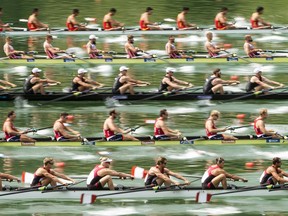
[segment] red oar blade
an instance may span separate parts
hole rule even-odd
[[[143,168],[137,166],[133,166],[131,170],[131,175],[135,177],[137,179],[143,179],[145,178],[147,174],[147,170],[146,170]]]
[[[89,194],[82,193],[80,199],[80,203],[83,204],[90,204],[94,203],[97,197],[96,195],[92,194],[93,195]]]
[[[208,193],[205,191],[199,191],[198,193],[197,191],[196,198],[196,202],[199,203],[205,203],[210,201],[212,196],[212,194]]]

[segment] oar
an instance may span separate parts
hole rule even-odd
[[[112,88],[110,87],[101,87],[103,88],[98,88],[93,91],[86,92],[86,93],[79,96],[77,97],[79,98],[88,97],[94,95],[96,95],[104,93],[108,91],[112,91]],[[100,92],[98,92],[94,91],[97,90],[104,90]]]
[[[73,93],[65,95],[66,96],[61,97],[48,101],[46,101],[42,103],[38,103],[39,106],[44,106],[42,105],[49,104],[55,102],[64,100],[72,97],[76,97],[84,93],[82,92],[73,92]]]
[[[30,128],[25,131],[25,133],[31,133],[31,132],[35,133],[39,131],[52,128],[54,126],[46,126],[48,127],[36,128]]]
[[[253,125],[253,123],[251,123],[251,124],[239,126],[229,126],[228,125],[227,130],[233,131],[241,128],[249,127],[252,127]]]
[[[288,53],[288,50],[263,50],[263,52],[267,52],[276,53]]]
[[[166,22],[176,22],[176,20],[171,18],[164,18],[163,20]]]
[[[176,97],[180,95],[187,95],[201,89],[203,89],[203,86],[199,86],[197,87],[196,85],[195,87],[187,88],[187,89],[182,91],[181,93],[177,94],[168,95],[169,98],[174,97]]]

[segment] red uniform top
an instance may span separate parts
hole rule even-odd
[[[220,167],[217,165],[213,165],[209,167],[207,171],[208,175],[211,176],[212,175],[212,171]]]
[[[209,131],[208,130],[205,126],[206,135],[209,139],[210,138],[216,135],[217,135],[217,133],[213,133]],[[206,122],[209,120],[213,122],[212,129],[217,129],[214,123],[211,119],[208,119]]]
[[[68,31],[77,31],[78,29],[78,27],[73,24],[74,23],[68,22],[67,21],[66,26],[68,29]]]
[[[7,140],[15,136],[16,135],[12,135],[10,134],[6,132],[8,131],[4,131],[5,137],[6,141]],[[13,123],[11,121],[11,127],[13,130],[17,130],[16,129]]]
[[[165,135],[164,131],[160,128],[158,128],[157,129],[156,124],[159,119],[160,118],[156,119],[154,126],[154,136],[158,136]]]
[[[177,23],[178,29],[182,29],[187,27],[184,23],[183,21],[177,21]]]
[[[103,130],[105,137],[106,138],[108,138],[115,135],[114,132],[115,131],[112,131],[109,129],[105,130]]]
[[[255,133],[256,133],[257,137],[259,137],[265,134],[260,130],[261,129],[257,127],[256,124],[258,120],[263,120],[261,119],[263,118],[259,117],[255,119],[254,122],[254,127],[253,125],[254,129]]]
[[[215,27],[217,30],[221,30],[225,29],[226,26],[222,24],[219,20],[215,19],[214,21],[215,25]]]
[[[2,30],[4,29],[0,28],[0,32],[4,31]]]
[[[103,28],[106,30],[108,30],[112,28],[112,23],[108,21],[107,22],[103,22]]]
[[[258,28],[259,27],[259,23],[258,20],[253,20],[251,17],[250,21],[252,29],[253,28]]]
[[[28,21],[27,25],[29,30],[34,30],[38,28],[34,23],[29,23]]]
[[[139,23],[141,31],[142,30],[150,30],[150,29],[147,25],[144,20],[140,20]]]

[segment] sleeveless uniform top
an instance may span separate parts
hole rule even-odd
[[[167,83],[163,83],[163,81],[161,81],[159,90],[158,91],[158,92],[167,91],[168,91],[168,89],[169,85]],[[169,78],[169,77],[165,76],[164,77],[164,78],[167,77],[167,79],[168,77],[171,82],[174,80],[173,77],[172,77]]]
[[[214,53],[209,50],[210,49],[206,49],[210,57],[214,57],[219,55],[219,53]],[[216,49],[216,47],[213,42],[209,42],[210,45],[215,49]]]
[[[264,135],[264,133],[260,130],[261,129],[257,127],[256,124],[258,120],[263,120],[261,119],[263,118],[259,117],[254,120],[254,127],[253,125],[254,129],[255,132],[257,137],[260,137]]]
[[[104,130],[103,128],[103,131],[105,138],[108,138],[115,135],[114,131],[109,130],[111,129]]]
[[[14,54],[10,54],[8,57],[10,58],[8,59],[17,59],[21,58],[21,55]],[[8,53],[15,51],[14,50],[13,46],[12,45],[8,45]]]
[[[251,58],[253,58],[259,55],[257,51],[253,51],[255,52],[250,52],[248,56]],[[248,47],[249,51],[250,51],[254,49],[254,46],[253,45],[249,43],[248,45],[249,49]],[[248,42],[245,42],[244,47],[245,45],[245,44]]]
[[[184,23],[183,21],[177,21],[177,25],[178,29],[182,29],[187,27]]]
[[[246,91],[249,92],[255,89],[255,87],[259,86],[259,84],[258,84],[254,82],[255,83],[250,82],[250,81],[253,76],[252,76],[249,81],[246,87]],[[260,76],[259,80],[262,82],[262,77]]]
[[[269,167],[265,170],[264,170],[262,174],[261,175],[259,181],[260,179],[260,184],[264,184],[267,183],[275,185],[274,184],[274,183],[271,178],[272,178],[272,174],[268,174],[267,171],[267,170]],[[276,171],[278,175],[280,172],[277,168]]]
[[[155,137],[160,136],[166,135],[165,134],[161,128],[157,128],[156,125],[156,124],[159,119],[160,118],[156,119],[154,126],[154,135]]]
[[[35,78],[33,77],[35,76],[31,75],[25,79],[23,89],[26,94],[33,86],[37,84],[37,83],[32,84],[31,82],[32,78]]]
[[[96,165],[92,171],[90,173],[87,178],[87,182],[86,180],[87,185],[94,185],[98,182],[99,182],[100,179],[104,177],[105,176],[100,176],[98,175],[98,171],[103,170],[101,169],[105,169],[105,167],[98,167],[101,165]]]
[[[125,47],[125,51],[127,54],[127,58],[135,58],[137,55],[137,53],[135,53],[129,49],[126,49]],[[134,45],[130,43],[130,44],[134,49]]]
[[[167,44],[166,42],[165,49],[166,51],[170,45],[172,51],[176,51],[176,49],[175,45],[168,42]],[[169,58],[179,58],[182,57],[178,55],[174,52],[173,52],[169,54]]]
[[[118,91],[120,87],[124,85],[124,83],[122,83],[121,84],[120,79],[122,76],[120,76],[116,78],[112,88],[112,93],[121,93]]]
[[[212,137],[216,135],[217,135],[217,133],[213,133],[209,131],[208,130],[205,126],[205,128],[206,136],[210,139]],[[212,129],[217,129],[213,121]],[[212,120],[208,118],[206,121],[207,122],[208,121],[212,121]]]
[[[88,42],[86,46],[89,47],[90,47],[90,48],[92,52],[93,53],[89,53],[90,60],[91,59],[95,59],[99,57],[98,53],[96,52],[98,51],[96,45],[91,43],[92,42]]]
[[[220,21],[215,18],[214,21],[215,26],[216,30],[221,30],[225,29],[226,26],[221,23]]]
[[[76,27],[72,22],[66,22],[66,26],[68,29],[68,31],[77,31],[78,29],[77,25]]]
[[[145,185],[152,185],[154,180],[155,180],[156,176],[154,173],[154,175],[150,175],[149,172],[146,176],[145,181],[144,179]],[[154,166],[158,169],[159,169],[159,170],[163,175],[164,173],[164,169],[160,170],[161,169],[157,166],[159,165]]]
[[[253,20],[251,16],[250,21],[250,23],[252,28],[258,28],[259,27],[259,23],[258,20]]]
[[[34,30],[38,28],[34,23],[32,23],[28,22],[27,25],[29,30]]]
[[[50,50],[46,49],[46,45],[48,45],[49,48],[53,48],[52,44],[49,44],[46,40],[43,44],[43,47],[48,59],[53,59],[57,57],[58,55],[51,52]]]
[[[207,184],[213,180],[216,176],[212,175],[212,171],[220,167],[217,165],[213,165],[209,167],[205,172],[202,177],[201,182],[203,184]]]
[[[54,130],[53,129],[54,136],[57,141],[64,136],[58,131]],[[60,122],[63,126],[64,124]],[[58,122],[59,122],[59,121],[58,120]]]
[[[15,136],[16,135],[12,135],[8,133],[5,131],[4,130],[5,140],[7,140]],[[13,130],[17,130],[16,129],[13,123],[11,121],[11,127]]]
[[[139,23],[141,31],[142,30],[150,30],[150,29],[147,25],[144,20],[140,20]]]
[[[108,21],[107,22],[103,22],[103,29],[108,30],[112,28],[112,23]]]
[[[74,83],[72,79],[72,91],[80,91],[78,89],[81,85],[77,83]],[[85,82],[84,78],[77,77],[80,78],[82,82]],[[76,78],[75,76],[74,78]]]
[[[203,93],[206,94],[213,94],[213,92],[211,91],[214,86],[215,85],[212,85],[213,80],[217,78],[216,76],[212,76],[208,78],[208,80],[207,78],[203,87]]]
[[[34,186],[40,184],[41,179],[45,176],[43,175],[37,176],[35,171],[34,176],[34,177],[32,181],[31,186]],[[49,174],[51,172],[50,169],[46,169]],[[44,168],[43,166],[42,168]]]

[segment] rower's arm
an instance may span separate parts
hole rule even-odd
[[[257,125],[262,133],[268,136],[271,136],[276,134],[276,132],[268,130],[267,130],[263,121],[259,121],[258,120]]]
[[[192,83],[185,81],[179,80],[175,78],[173,78],[173,81],[179,84],[185,85],[189,85]]]
[[[227,178],[230,178],[234,180],[239,181],[247,182],[248,180],[239,176],[232,174],[228,173],[224,171],[225,174]]]
[[[59,125],[57,128],[58,130],[64,137],[69,139],[70,138],[76,138],[80,136],[80,134],[79,133],[74,135],[71,135],[65,131],[69,131],[72,130],[68,127],[63,126],[65,127],[59,127]]]
[[[46,170],[41,173],[41,174],[46,177],[49,178],[50,178],[54,181],[59,183],[60,184],[66,184],[58,178],[54,175],[53,175],[55,171],[50,170],[53,171],[51,173],[53,174],[48,173]]]
[[[138,84],[145,84],[150,85],[150,83],[148,82],[143,81],[139,80],[135,80],[130,78],[131,77],[127,77],[126,80],[126,81]]]
[[[210,44],[206,44],[206,50],[211,52],[215,54],[219,53],[221,50],[221,49],[216,47],[216,48],[209,43]]]
[[[118,172],[114,170],[106,169],[105,171],[105,175],[117,176],[121,178],[128,178],[126,177],[133,179],[135,178],[132,176],[132,175],[121,172]]]
[[[17,180],[15,181],[20,182],[22,181],[18,178],[12,175],[4,173],[0,173],[0,178],[4,179],[13,180]]]
[[[75,82],[82,86],[87,87],[93,87],[91,84],[84,82],[79,79]]]
[[[211,133],[225,132],[227,129],[225,128],[218,128],[214,129],[213,126],[212,120],[207,120],[205,125],[207,130]]]
[[[132,130],[130,129],[126,130],[126,131],[120,128],[116,125],[115,124],[115,123],[111,121],[112,122],[108,122],[108,126],[110,130],[115,132],[125,134],[126,133],[128,133]]]
[[[281,86],[281,87],[285,85],[284,84],[271,80],[267,79],[266,77],[262,77],[262,78],[264,82],[269,84]]]
[[[177,173],[171,172],[173,171],[168,170],[167,174],[175,177],[178,179],[179,179],[183,180],[187,185],[189,182],[186,178],[181,175]]]
[[[63,179],[65,179],[74,183],[75,183],[75,180],[69,177],[64,174],[57,172],[54,170],[53,171],[55,176],[59,177]]]
[[[65,127],[66,130],[74,134],[79,136],[81,134],[79,132],[74,130],[70,127]]]
[[[271,170],[271,173],[273,177],[277,180],[277,182],[283,183],[288,182],[288,180],[285,179],[280,176],[279,175],[276,171],[277,170]]]
[[[8,134],[15,135],[20,135],[24,133],[24,132],[21,131],[16,128],[13,128],[10,122],[9,122],[5,129]]]

